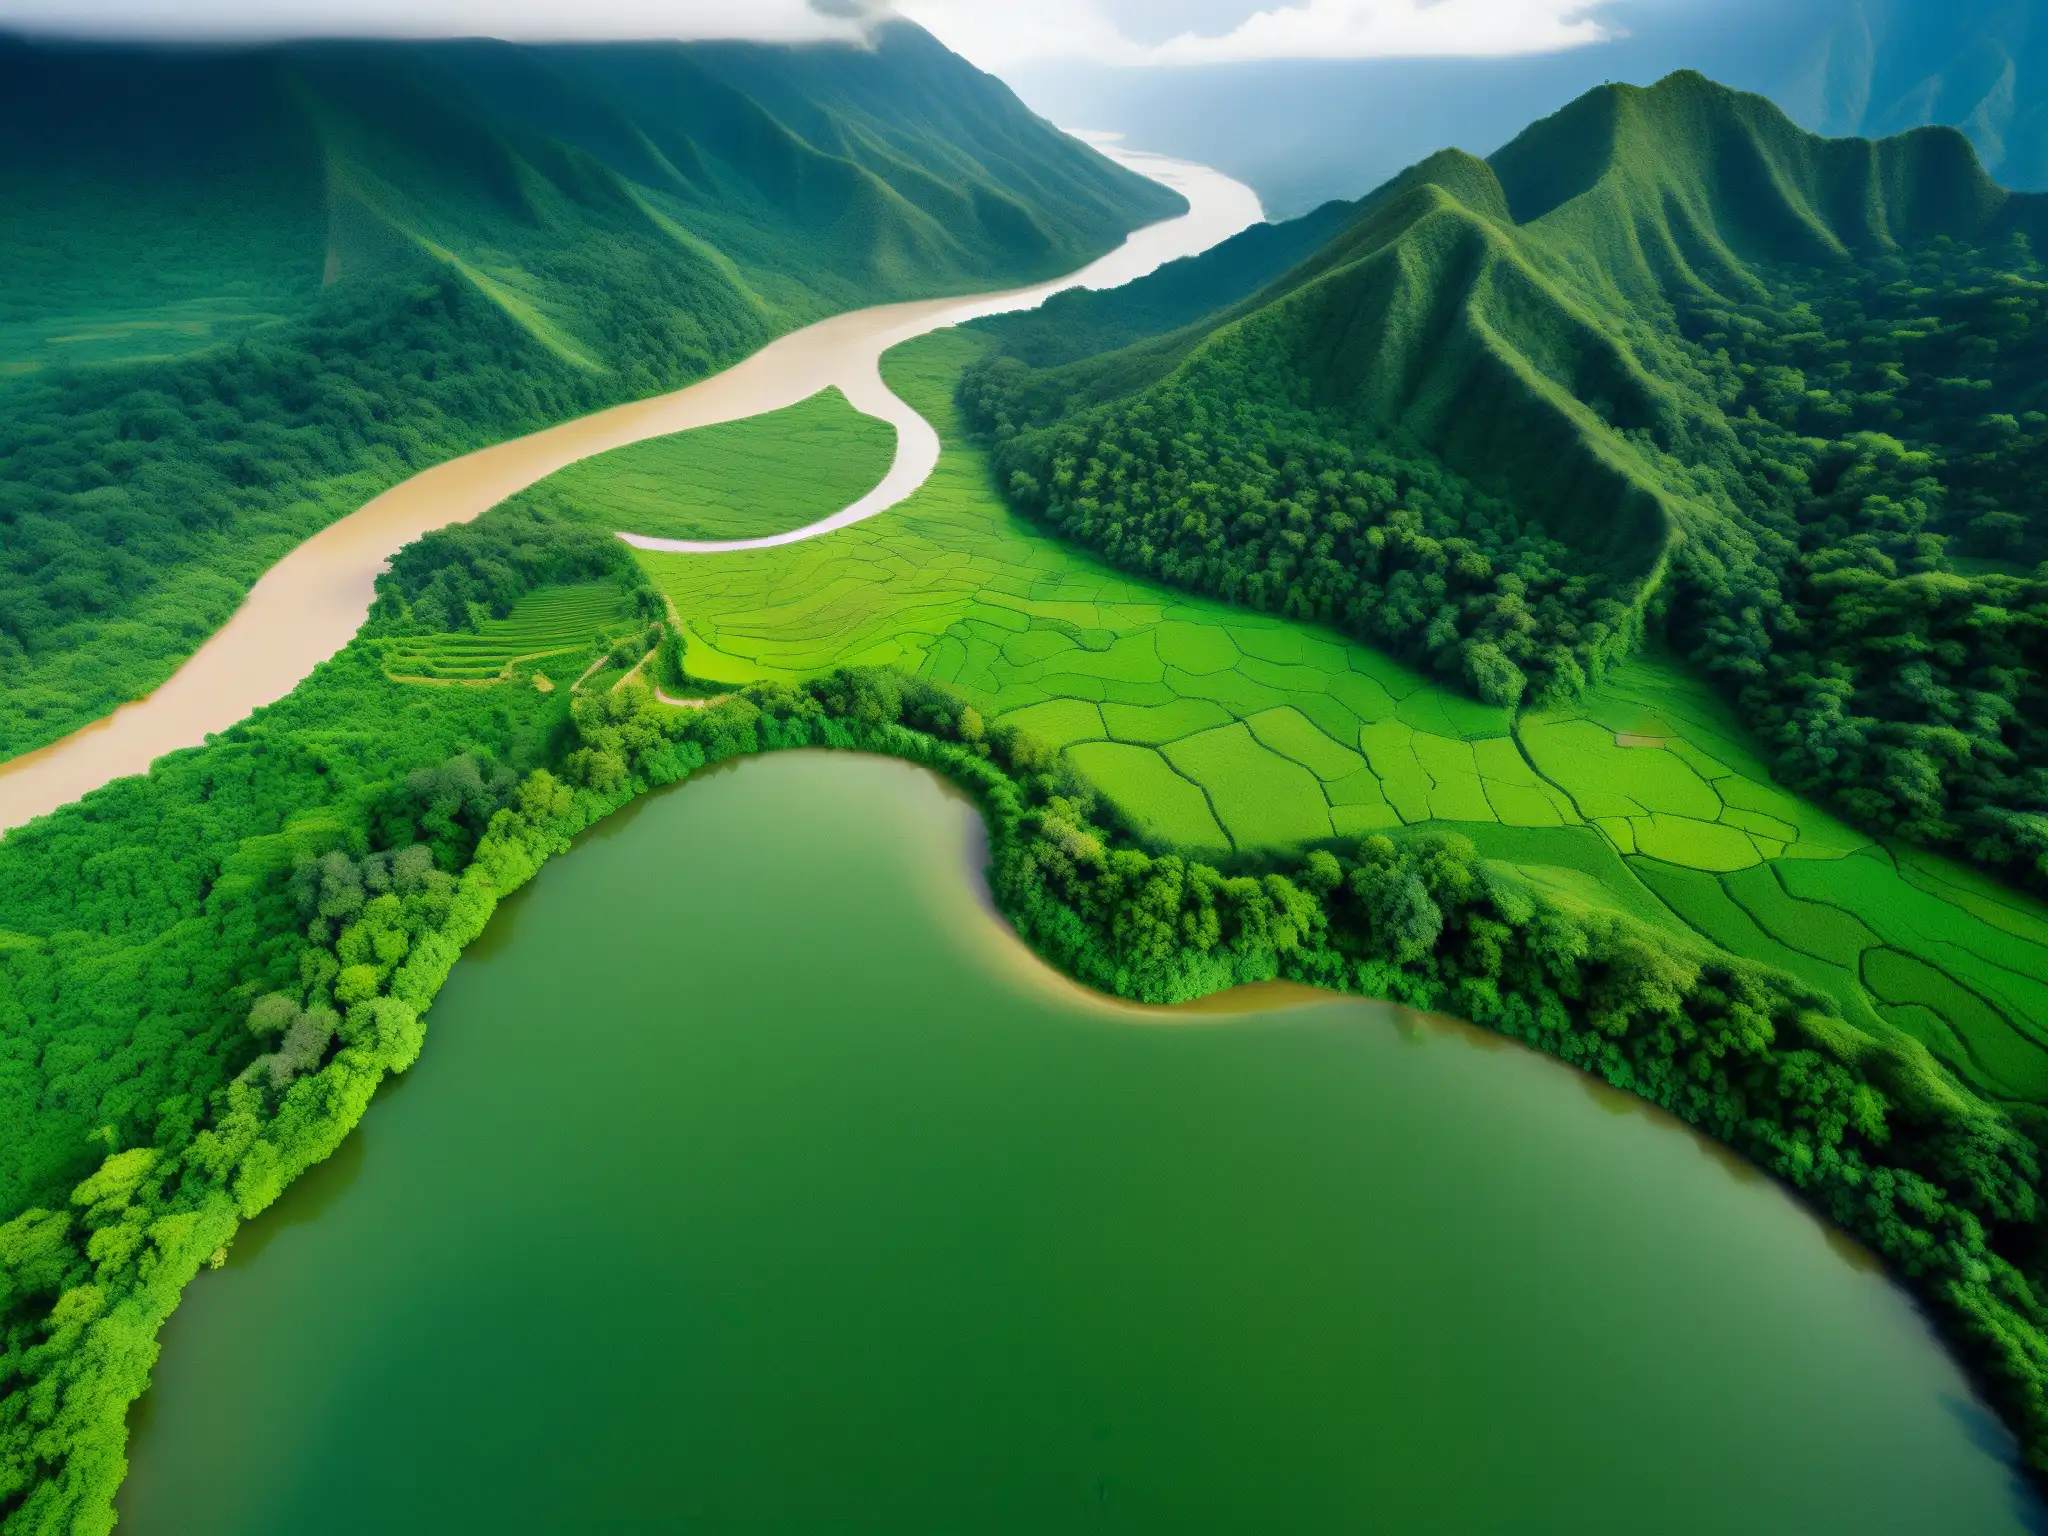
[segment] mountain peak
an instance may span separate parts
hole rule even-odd
[[[1721,287],[1754,260],[1826,265],[1853,251],[1890,249],[1940,234],[1976,240],[2024,210],[2008,209],[2015,198],[1989,179],[1967,138],[1950,128],[1920,128],[1885,140],[1825,139],[1802,130],[1772,102],[1684,69],[1645,87],[1602,85],[1533,125],[1489,158],[1515,220],[1525,226],[1567,221],[1619,258],[1615,235],[1633,231],[1627,260],[1676,267],[1707,286]]]

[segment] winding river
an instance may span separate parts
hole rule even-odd
[[[766,540],[707,546],[646,540],[653,547],[714,551],[809,538],[884,510],[913,494],[936,466],[940,446],[933,428],[882,384],[878,361],[887,350],[919,335],[984,315],[1033,306],[1070,287],[1119,287],[1170,261],[1206,250],[1264,217],[1253,190],[1209,168],[1145,154],[1110,150],[1121,162],[1184,193],[1190,212],[1136,232],[1121,247],[1064,279],[999,293],[886,305],[837,316],[782,337],[728,370],[678,391],[599,412],[445,462],[399,484],[306,541],[263,575],[234,616],[155,692],[47,747],[0,765],[0,830],[20,825],[120,777],[142,772],[161,754],[192,746],[284,695],[353,637],[369,610],[375,578],[393,553],[430,530],[470,519],[574,461],[644,439],[775,411],[836,385],[857,409],[890,421],[898,431],[897,455],[883,483],[854,506],[807,528]]]
[[[766,1533],[1394,1533],[1411,1536],[1999,1536],[2043,1529],[2005,1437],[1904,1295],[1769,1181],[1644,1105],[1490,1035],[1379,1005],[1263,992],[1220,1014],[1130,1010],[1077,991],[1038,965],[975,898],[975,813],[921,770],[880,759],[806,753],[749,762],[647,800],[603,825],[505,906],[435,1005],[429,1049],[343,1146],[190,1287],[139,1415],[121,1528],[145,1536],[572,1531]]]

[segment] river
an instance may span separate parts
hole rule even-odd
[[[839,315],[784,336],[731,368],[679,391],[609,409],[442,463],[404,481],[304,542],[261,577],[237,612],[155,692],[48,746],[0,765],[0,832],[55,809],[119,777],[140,773],[164,753],[196,745],[288,692],[351,639],[368,613],[375,578],[393,553],[430,530],[470,519],[576,460],[646,439],[777,410],[836,385],[856,408],[890,421],[899,431],[896,457],[882,485],[851,509],[771,543],[816,535],[905,500],[931,474],[939,454],[935,430],[882,384],[878,361],[889,348],[922,334],[991,313],[1031,307],[1070,287],[1119,287],[1173,260],[1206,250],[1264,217],[1253,190],[1208,168],[1151,155],[1109,149],[1119,161],[1180,191],[1191,204],[1188,214],[1138,230],[1118,249],[1064,279],[992,294],[887,305]]]
[[[149,1536],[579,1530],[762,1533],[1384,1532],[1407,1536],[1984,1536],[2044,1529],[2000,1430],[1912,1306],[1864,1255],[1731,1156],[1636,1102],[1480,1031],[1367,1003],[1264,993],[1232,1013],[1121,1008],[1052,977],[975,898],[973,811],[926,773],[885,760],[802,753],[745,763],[645,801],[597,829],[504,907],[435,1005],[429,1048],[337,1154],[242,1235],[223,1271],[202,1273],[167,1329],[155,1387],[139,1407],[121,1528]]]

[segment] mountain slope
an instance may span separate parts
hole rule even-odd
[[[1019,506],[1128,566],[1260,606],[1339,624],[1498,701],[1572,693],[1659,625],[1739,696],[1750,722],[1781,751],[1780,771],[1874,827],[1963,849],[2029,879],[2048,846],[2048,651],[2033,615],[2048,614],[2048,586],[2010,561],[2048,553],[2039,468],[2048,454],[2048,286],[2028,244],[2048,227],[2048,199],[1998,188],[1955,130],[1925,128],[1883,142],[1817,139],[1766,102],[1681,73],[1650,89],[1604,87],[1529,129],[1486,162],[1445,151],[1363,200],[1321,250],[1247,299],[1120,349],[1034,371],[1020,354],[1018,322],[987,321],[1007,352],[970,375],[964,393]],[[1949,559],[1948,541],[2005,553],[1999,571]]]
[[[0,43],[0,472],[0,759],[50,741],[157,684],[228,615],[263,568],[299,540],[408,473],[464,448],[705,376],[796,325],[860,304],[1009,285],[1065,272],[1185,203],[1036,119],[1004,88],[908,25],[889,25],[872,47],[649,44],[531,47],[492,43],[312,43],[235,49]]]
[[[1665,492],[1634,443],[1605,428],[1649,429],[1662,421],[1659,387],[1517,238],[1503,189],[1486,164],[1453,151],[1433,157],[1355,206],[1351,220],[1315,254],[1247,300],[1176,332],[1032,378],[1017,367],[984,366],[968,384],[980,422],[1005,445],[1000,458],[1020,504],[1141,569],[1233,596],[1257,573],[1264,606],[1292,608],[1294,588],[1314,592],[1307,612],[1455,676],[1497,702],[1515,702],[1532,675],[1539,689],[1582,677],[1635,644],[1645,599],[1677,526]],[[1139,546],[1123,548],[1091,514],[1090,484],[1062,485],[1055,461],[1132,453],[1131,434],[1171,444]],[[1325,475],[1377,479],[1426,459],[1458,482],[1391,496],[1369,485],[1319,486]],[[1262,441],[1290,443],[1279,480],[1258,475]],[[1055,427],[1076,401],[1095,405],[1094,415]],[[986,321],[1000,336],[1027,322]],[[1541,477],[1515,473],[1531,462],[1547,466]]]
[[[462,272],[496,300],[492,279],[580,340],[592,363],[606,362],[601,327],[571,272],[549,270],[593,238],[666,262],[704,264],[738,294],[765,287],[772,320],[806,317],[836,304],[1062,270],[1115,242],[1133,223],[1177,211],[1178,198],[1047,128],[1002,87],[909,26],[883,28],[876,48],[658,44],[527,47],[487,42],[299,44],[241,50],[173,50],[0,42],[0,187],[10,211],[10,238],[0,264],[10,323],[59,329],[82,316],[263,287],[285,304],[307,305],[323,287],[424,255]],[[39,358],[18,342],[0,358],[18,371]],[[178,253],[164,281],[154,271],[166,243]]]

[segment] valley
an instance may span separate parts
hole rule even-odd
[[[0,262],[0,630],[0,761],[41,747],[156,689],[237,611],[259,576],[380,492],[474,450],[709,377],[795,330],[849,310],[1045,281],[1116,247],[1132,228],[1184,212],[1179,196],[1056,133],[999,86],[914,28],[893,28],[880,47],[808,54],[739,43],[542,48],[487,42],[310,42],[218,51],[0,38],[0,199],[11,211]]]
[[[884,506],[920,485],[937,453],[928,427],[883,386],[875,362],[897,340],[991,311],[1027,304],[1073,284],[1115,286],[1235,233],[1258,218],[1255,197],[1226,178],[1169,162],[1140,162],[1185,186],[1198,209],[1134,233],[1124,244],[1069,278],[993,296],[883,306],[832,317],[772,342],[730,368],[685,389],[614,407],[449,460],[398,483],[302,542],[266,569],[224,625],[150,695],[33,754],[0,764],[0,828],[22,824],[124,774],[140,773],[165,752],[192,746],[283,695],[352,637],[369,609],[375,576],[394,552],[430,530],[472,517],[567,465],[628,444],[784,409],[834,387],[859,411],[891,421],[902,433],[878,502]]]
[[[0,44],[0,182],[31,214],[0,272],[0,529],[0,1387],[0,1519],[6,1530],[354,1528],[380,1487],[432,1524],[490,1505],[506,1529],[670,1513],[916,1528],[973,1507],[1021,1531],[1082,1509],[1163,1530],[1400,1509],[1418,1532],[1497,1524],[1537,1485],[1556,1529],[2032,1529],[2048,1461],[2048,905],[2048,538],[2040,519],[2048,201],[1998,186],[1955,131],[1827,141],[1697,74],[1593,91],[1484,159],[1443,150],[1354,203],[1267,225],[1251,190],[1203,166],[1085,148],[908,23],[864,46],[331,44],[181,53]],[[476,1432],[447,1443],[465,1466],[523,1447],[486,1498],[362,1427],[429,1398]],[[64,87],[122,83],[125,106],[57,146]],[[1482,1420],[1456,1494],[1423,1446]],[[99,258],[66,259],[131,181],[141,192]],[[1464,1349],[1389,1350],[1389,1316]],[[170,113],[181,127],[130,167],[138,127]],[[932,1459],[979,1469],[933,1504]]]

